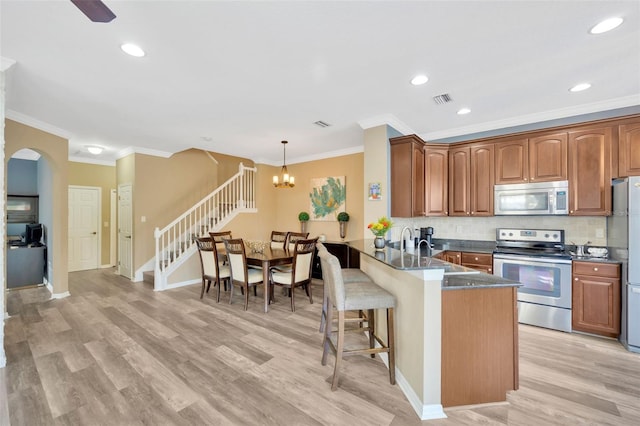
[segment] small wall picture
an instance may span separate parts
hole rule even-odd
[[[373,183],[369,183],[368,199],[371,200],[381,200],[381,185],[378,181]]]
[[[337,217],[338,213],[345,211],[346,191],[345,176],[337,176],[339,177],[311,178],[311,191],[309,194],[310,200],[311,220],[316,221],[337,221]]]

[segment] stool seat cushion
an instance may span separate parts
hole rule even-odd
[[[363,281],[372,281],[369,276],[360,269],[350,268],[342,268],[342,274],[343,282],[346,283],[356,282]]]
[[[336,306],[337,310],[354,310],[383,309],[395,307],[395,297],[390,293],[375,283],[368,281],[360,281],[358,282],[352,282],[348,285],[344,287],[344,306]]]

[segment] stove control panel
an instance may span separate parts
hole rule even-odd
[[[564,230],[519,229],[505,228],[496,228],[496,241],[536,242],[559,243],[564,243]]]

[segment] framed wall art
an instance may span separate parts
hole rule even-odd
[[[336,176],[338,177],[311,178],[311,192],[309,193],[310,201],[311,220],[318,221],[337,221],[337,215],[346,210],[346,189],[345,176]]]

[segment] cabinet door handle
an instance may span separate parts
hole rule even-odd
[[[473,258],[476,260],[474,261],[478,261],[479,260],[478,257]]]
[[[597,269],[599,268],[595,267],[592,269],[597,272],[599,270]]]
[[[578,281],[580,279],[576,277],[575,279],[574,277],[574,281]]]

